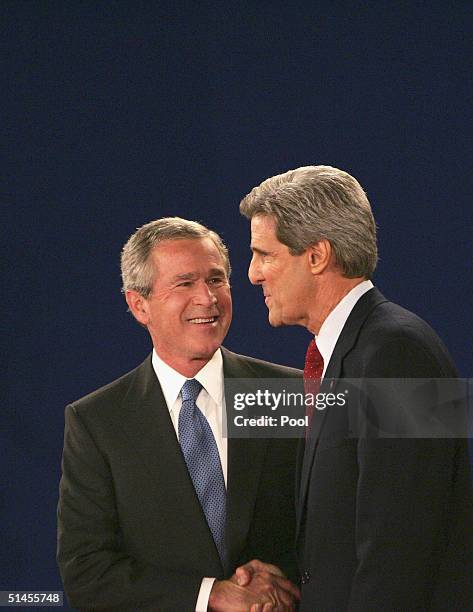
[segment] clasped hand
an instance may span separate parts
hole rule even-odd
[[[215,581],[209,599],[209,612],[294,612],[296,608],[296,603],[300,598],[299,589],[286,578],[279,568],[273,565],[264,563],[258,560],[253,560],[236,569],[235,573],[229,580]]]

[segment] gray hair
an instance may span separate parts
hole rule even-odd
[[[150,262],[151,251],[159,244],[165,241],[183,239],[195,239],[210,238],[213,242],[221,255],[227,275],[230,278],[231,268],[227,248],[218,234],[199,223],[178,217],[165,217],[148,223],[140,227],[136,231],[128,240],[122,249],[121,258],[122,292],[133,289],[146,298],[151,294],[154,278],[154,269]]]
[[[267,179],[249,193],[240,203],[240,212],[249,219],[257,215],[264,215],[274,217],[276,224],[276,235],[279,241],[287,246],[292,255],[300,255],[310,246],[323,239],[328,240],[332,247],[336,262],[345,277],[351,278],[362,277],[370,278],[375,269],[377,261],[376,226],[368,198],[357,180],[347,173],[334,167],[320,165],[301,167]]]

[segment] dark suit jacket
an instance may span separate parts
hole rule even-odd
[[[86,609],[194,611],[202,577],[228,578],[238,565],[255,557],[279,565],[294,579],[297,571],[294,550],[294,481],[296,446],[295,440],[228,439],[227,513],[227,566],[223,567],[187,470],[162,392],[149,358],[130,373],[67,407],[64,448],[58,512],[58,561],[66,592],[72,606]],[[237,355],[222,348],[225,378],[301,377],[300,371]]]
[[[301,466],[300,488],[298,492],[297,529],[298,555],[303,585],[300,612],[473,611],[473,504],[465,439],[403,439],[376,434],[376,419],[385,412],[396,408],[395,392],[384,393],[383,401],[359,412],[361,397],[347,403],[348,411],[334,406],[316,414]],[[375,288],[360,297],[344,326],[327,369],[321,391],[326,391],[331,379],[339,379],[337,389],[343,389],[347,378],[450,378],[456,376],[455,369],[443,344],[430,327],[415,315],[386,300]],[[354,412],[363,433],[358,438],[349,434]]]

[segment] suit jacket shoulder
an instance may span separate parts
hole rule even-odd
[[[85,414],[86,413],[92,414],[96,410],[106,410],[120,402],[128,394],[131,387],[148,387],[151,382],[154,374],[151,362],[151,355],[147,355],[149,356],[139,365],[118,378],[74,401],[70,404],[73,409]]]
[[[327,372],[326,376],[365,377],[456,377],[455,367],[446,347],[433,329],[423,320],[413,313],[387,300],[377,289],[373,288],[361,297],[355,306],[347,321],[334,350],[333,361],[343,368],[337,372]]]
[[[234,353],[222,347],[222,352],[224,363],[224,370],[225,376],[236,378],[300,378],[304,373],[300,370],[292,367],[284,366],[247,356]]]

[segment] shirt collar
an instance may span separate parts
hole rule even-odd
[[[152,359],[152,365],[162,389],[165,400],[169,410],[173,408],[175,402],[178,397],[183,385],[188,378],[179,373],[161,359],[153,348]],[[223,391],[223,358],[219,348],[207,363],[193,378],[197,379],[218,406],[222,403]]]
[[[338,339],[347,320],[353,308],[363,294],[373,288],[373,283],[369,280],[365,280],[354,287],[335,307],[326,318],[321,327],[318,334],[315,338],[317,346],[324,360],[324,368],[323,375],[324,375]]]

